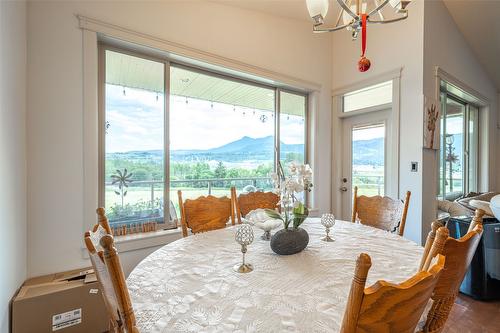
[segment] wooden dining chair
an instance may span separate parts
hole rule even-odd
[[[233,202],[233,206],[235,207],[237,221],[241,225],[241,218],[246,216],[250,211],[261,208],[264,209],[273,209],[273,210],[278,208],[278,203],[280,199],[278,195],[272,192],[253,192],[242,194],[237,195],[235,187],[231,187],[231,198]]]
[[[359,220],[360,223],[391,232],[397,232],[401,237],[404,233],[406,220],[411,194],[408,190],[404,201],[393,199],[389,197],[375,196],[370,197],[362,195],[358,197],[358,189],[357,185],[354,189],[354,194],[352,216],[352,222]]]
[[[232,225],[235,225],[235,218],[234,214],[233,203],[231,199],[226,197],[202,196],[194,200],[186,199],[183,203],[182,195],[182,191],[178,191],[179,206],[181,217],[181,224],[183,237],[188,237],[188,227],[193,234],[203,232],[224,228],[225,228],[228,220],[231,219]]]
[[[90,259],[100,285],[104,301],[110,320],[110,332],[121,333],[138,333],[135,316],[126,284],[125,279],[117,252],[114,246],[114,241],[108,221],[103,208],[97,210],[98,218],[98,224],[93,227],[91,231],[86,232],[84,236],[84,241],[88,251]]]
[[[438,281],[431,297],[432,301],[432,306],[427,314],[426,319],[421,332],[442,332],[458,294],[461,283],[469,267],[478,245],[483,232],[482,218],[485,212],[477,209],[467,232],[460,240],[449,237],[449,230],[445,227],[440,227],[435,231],[435,225],[429,234],[425,247],[424,254],[420,266],[420,270],[424,271],[429,267],[432,257],[438,254],[446,255],[446,262],[442,273]],[[433,232],[437,235],[434,238],[432,234]],[[427,248],[431,249],[426,253]],[[430,241],[433,245],[429,245]]]
[[[387,333],[391,332],[406,333],[413,333],[426,306],[440,274],[445,264],[445,256],[437,255],[437,262],[427,271],[420,272],[400,284],[395,284],[380,280],[371,286],[365,288],[368,272],[371,266],[371,257],[363,252],[358,258],[347,304],[340,333]]]

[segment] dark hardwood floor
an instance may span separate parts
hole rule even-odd
[[[500,301],[484,302],[475,300],[460,293],[459,296],[453,308],[444,330],[443,333],[500,333]]]

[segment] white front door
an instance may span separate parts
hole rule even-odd
[[[342,204],[341,219],[346,220],[351,220],[353,192],[354,187],[358,186],[358,195],[388,195],[397,197],[397,193],[393,193],[397,178],[393,173],[397,168],[392,167],[392,156],[396,156],[396,152],[391,151],[390,147],[393,147],[392,138],[391,110],[384,110],[343,118],[342,123],[343,136],[342,149],[342,175],[340,191]]]

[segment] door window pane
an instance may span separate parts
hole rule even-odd
[[[365,88],[347,93],[343,95],[343,112],[351,112],[357,110],[366,108],[385,104],[392,103],[392,81],[393,80],[389,81],[370,86]]]
[[[155,227],[156,223],[164,223],[164,115],[164,64],[146,59],[105,50],[105,161],[105,180],[104,199],[107,215],[113,227],[127,227],[127,233]]]
[[[183,199],[197,197],[210,194],[217,196],[230,195],[230,187],[235,185],[238,191],[267,190],[271,189],[269,173],[274,170],[275,138],[274,134],[275,122],[275,90],[207,74],[179,67],[171,67],[170,128],[170,197],[177,196],[177,191],[182,189]]]
[[[352,186],[358,186],[358,195],[365,195],[369,196],[378,195],[384,195],[384,176],[385,154],[385,126],[383,123],[366,126],[360,126],[352,128]]]

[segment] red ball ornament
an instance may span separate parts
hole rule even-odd
[[[360,72],[364,72],[368,71],[371,65],[371,63],[369,59],[364,56],[362,56],[360,60],[358,62],[358,69]]]

